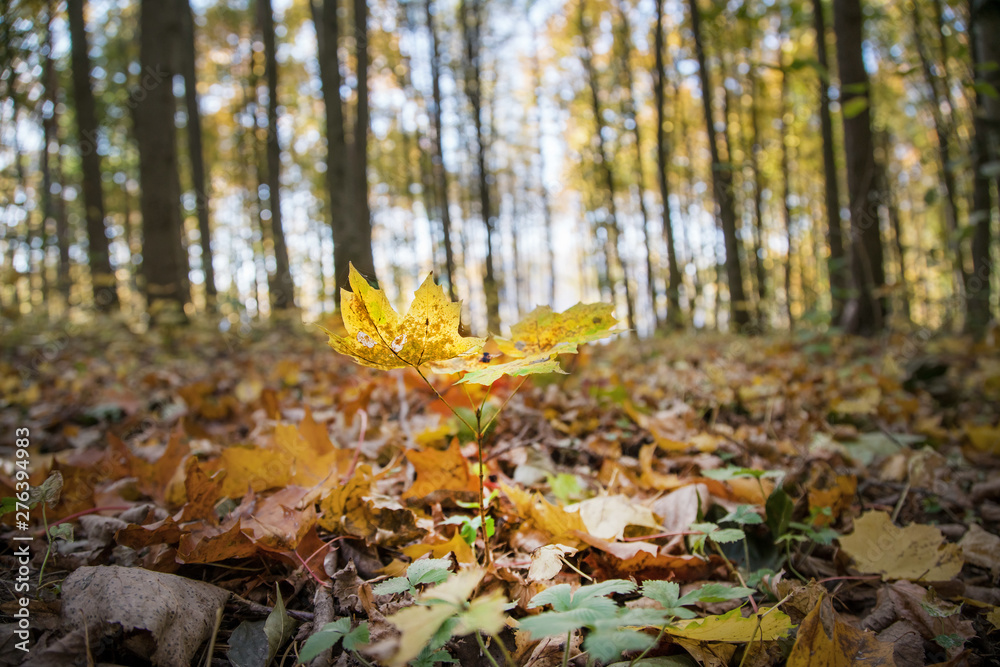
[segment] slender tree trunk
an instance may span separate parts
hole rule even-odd
[[[41,158],[43,210],[45,219],[54,220],[59,260],[57,271],[57,287],[67,308],[70,304],[70,284],[69,227],[62,191],[62,177],[58,115],[57,112],[59,83],[53,57],[52,25],[55,11],[55,0],[47,0],[46,44],[48,48],[44,61],[45,95],[51,106],[50,112],[43,116],[43,135],[44,143]],[[51,158],[53,146],[56,157],[53,165]],[[54,185],[59,185],[59,193],[53,193]]]
[[[673,222],[671,218],[669,181],[668,176],[670,148],[669,141],[665,128],[666,120],[665,97],[666,71],[664,57],[663,0],[656,0],[656,17],[654,42],[655,58],[655,96],[657,127],[657,174],[662,210],[662,226],[666,247],[668,268],[667,283],[667,311],[666,322],[671,329],[683,328],[684,320],[680,307],[679,297],[681,282],[681,275],[678,264],[674,237]]]
[[[764,175],[760,165],[760,158],[762,150],[758,103],[758,89],[755,63],[749,63],[748,80],[751,96],[750,108],[751,124],[751,145],[749,153],[754,180],[753,184],[754,226],[753,250],[758,302],[758,327],[765,327],[767,320],[767,306],[768,294],[765,267],[765,250],[763,246],[764,232],[764,221],[762,201],[762,191],[764,187]]]
[[[287,248],[283,229],[280,202],[280,147],[277,124],[278,120],[278,108],[277,89],[278,77],[273,12],[270,0],[258,0],[258,20],[262,34],[264,46],[264,68],[266,73],[268,96],[267,119],[267,183],[271,233],[275,258],[275,273],[273,281],[269,281],[271,305],[274,310],[284,310],[294,307],[294,286],[291,278]]]
[[[471,104],[476,144],[476,159],[480,210],[487,234],[486,263],[483,285],[487,311],[488,328],[490,332],[500,332],[499,302],[499,290],[496,267],[497,262],[494,251],[496,219],[492,208],[490,182],[486,156],[488,150],[483,126],[482,109],[482,52],[483,0],[463,0],[460,7],[466,61],[465,84],[466,94]]]
[[[794,332],[795,324],[792,303],[792,267],[794,252],[794,239],[792,233],[792,214],[790,204],[790,172],[788,142],[788,129],[785,121],[788,86],[788,74],[783,63],[781,63],[781,81],[779,115],[779,120],[781,151],[780,167],[781,171],[783,188],[782,195],[782,213],[786,236],[787,250],[784,271],[785,306],[789,324],[789,330]]]
[[[842,316],[845,296],[850,282],[840,212],[838,173],[836,167],[832,120],[829,107],[830,65],[827,53],[827,42],[824,11],[822,0],[813,0],[813,15],[817,46],[817,58],[819,65],[819,83],[820,93],[819,114],[821,122],[822,152],[824,169],[825,203],[827,222],[827,242],[829,249],[828,270],[830,285],[833,322],[839,322]]]
[[[958,221],[957,192],[955,175],[951,166],[951,122],[942,113],[941,109],[944,99],[941,83],[935,74],[922,34],[919,3],[915,2],[912,6],[911,14],[913,39],[916,46],[924,79],[930,95],[929,102],[938,150],[938,166],[944,191],[943,204],[947,245],[950,251],[949,256],[953,271],[953,288],[957,294],[965,294],[968,278],[965,271],[964,255],[958,234]]]
[[[899,283],[898,288],[902,313],[907,322],[911,321],[910,289],[905,272],[905,252],[902,240],[902,226],[895,196],[889,182],[889,156],[892,155],[893,142],[888,130],[876,131],[875,137],[885,161],[878,165],[878,189],[883,193],[889,224],[892,231],[894,248],[898,264]]]
[[[192,188],[194,192],[200,239],[202,269],[204,273],[206,304],[209,311],[214,311],[217,298],[211,241],[211,231],[209,217],[209,200],[202,142],[202,127],[197,87],[195,33],[195,27],[189,0],[180,0],[177,5],[180,12],[181,31],[180,54],[179,62],[184,83],[187,124],[186,131],[191,172]]]
[[[859,0],[834,0],[834,28],[837,39],[837,56],[841,87],[841,106],[851,111],[843,113],[844,136],[851,218],[851,271],[854,291],[844,314],[843,324],[846,332],[873,336],[885,327],[886,299],[879,295],[885,284],[882,243],[878,217],[879,195],[876,185],[876,174],[870,117],[870,88],[862,52],[863,17]]]
[[[542,206],[543,220],[545,229],[549,275],[548,292],[548,305],[555,306],[556,281],[556,263],[554,246],[551,196],[545,180],[546,170],[545,154],[542,143],[543,133],[543,119],[541,99],[542,83],[542,72],[537,49],[538,40],[533,30],[532,37],[532,58],[534,94],[532,107],[537,114],[536,123],[537,131],[536,135],[537,167],[535,174],[539,194]]]
[[[651,236],[649,232],[650,220],[645,203],[645,173],[643,163],[641,129],[636,117],[634,79],[631,64],[631,29],[624,0],[618,0],[616,4],[620,22],[620,30],[616,40],[622,49],[620,56],[623,76],[622,111],[627,126],[630,120],[635,144],[636,154],[633,166],[637,190],[637,201],[640,214],[646,262],[647,289],[651,303],[655,326],[659,328],[661,323],[657,308],[657,296],[655,274],[653,269]]]
[[[593,115],[595,119],[598,157],[606,191],[605,205],[608,210],[605,227],[607,234],[606,251],[609,283],[614,284],[611,278],[612,267],[619,267],[626,301],[627,315],[627,327],[635,334],[635,304],[625,263],[621,255],[619,246],[621,233],[618,222],[615,199],[616,189],[612,164],[612,158],[609,154],[604,137],[604,122],[600,103],[596,73],[593,65],[589,31],[590,27],[586,15],[586,1],[580,0],[578,15],[578,26],[583,40],[582,59],[588,81]]]
[[[75,107],[78,127],[83,180],[82,185],[88,241],[88,254],[93,286],[94,305],[102,312],[116,310],[119,306],[115,277],[110,262],[108,238],[106,234],[104,201],[102,188],[100,156],[98,152],[99,129],[90,78],[91,71],[84,13],[84,0],[68,0],[68,10],[71,38],[71,53]],[[170,122],[173,127],[173,117],[171,113]]]
[[[351,173],[354,178],[352,186],[356,196],[354,224],[352,230],[352,260],[360,272],[375,276],[372,242],[372,225],[369,201],[368,168],[368,137],[370,122],[368,72],[369,63],[368,46],[368,9],[367,0],[354,0],[353,7],[357,85],[356,90],[356,115],[353,127],[353,153],[354,163]]]
[[[992,207],[989,178],[986,171],[988,165],[1000,159],[1000,100],[993,96],[983,95],[977,91],[977,98],[974,131],[976,140],[972,141],[975,170],[972,208],[970,223],[974,225],[972,244],[973,271],[966,296],[966,331],[978,337],[983,335],[991,318],[991,237]],[[1000,5],[996,0],[970,0],[970,48],[978,83],[987,84],[995,90],[1000,89],[1000,69],[996,66],[1000,61]]]
[[[441,108],[442,104],[442,96],[440,84],[440,60],[438,35],[434,20],[434,11],[431,0],[425,0],[424,5],[427,25],[430,36],[432,91],[433,104],[431,109],[432,133],[432,169],[437,199],[437,207],[440,211],[445,255],[445,271],[448,284],[448,290],[451,300],[457,300],[457,290],[455,280],[455,262],[452,241],[452,224],[451,220],[448,175],[443,161],[442,118]]]
[[[713,190],[723,232],[726,252],[725,265],[729,285],[731,329],[737,332],[743,331],[751,321],[744,292],[742,265],[739,250],[739,242],[736,232],[736,222],[731,167],[722,165],[719,154],[719,133],[715,131],[712,109],[713,90],[702,40],[701,21],[697,0],[688,0],[692,21],[696,55],[699,66],[704,112],[708,130],[712,169]]]

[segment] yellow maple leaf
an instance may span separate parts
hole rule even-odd
[[[496,338],[496,342],[500,350],[505,354],[512,357],[526,357],[538,353],[554,354],[564,352],[576,352],[577,345],[603,338],[613,333],[608,330],[618,322],[612,315],[613,305],[601,303],[587,304],[580,303],[562,313],[554,313],[549,306],[539,306],[518,323],[512,326],[510,339]]]
[[[666,631],[672,636],[707,642],[747,643],[753,641],[772,641],[786,637],[793,626],[788,616],[775,608],[761,608],[758,613],[745,617],[741,616],[741,610],[737,608],[722,615],[709,616],[700,620],[678,621],[675,626],[668,626]]]
[[[854,521],[854,532],[838,538],[843,551],[853,559],[855,566],[861,573],[882,574],[883,580],[896,579],[906,579],[916,581],[948,581],[958,574],[963,564],[961,548],[956,544],[947,543],[940,530],[930,525],[912,524],[904,528],[895,526],[886,512],[869,511]]]
[[[457,561],[462,564],[473,565],[476,561],[475,555],[469,544],[461,536],[458,532],[448,541],[436,544],[417,543],[401,548],[402,553],[414,560],[430,552],[432,558],[443,558],[453,553]]]
[[[349,280],[353,293],[342,290],[341,309],[347,336],[342,336],[321,326],[329,338],[329,345],[338,352],[350,356],[363,365],[382,370],[387,370],[411,366],[416,367],[429,362],[440,361],[477,353],[486,341],[482,338],[464,337],[458,333],[461,311],[461,303],[449,301],[442,288],[434,283],[431,273],[415,293],[415,298],[405,317],[401,317],[392,307],[383,291],[372,287],[351,264]]]
[[[562,313],[554,313],[549,306],[539,306],[518,323],[512,326],[510,339],[494,338],[498,349],[511,360],[484,366],[483,361],[467,358],[469,363],[462,369],[469,371],[460,381],[466,383],[490,385],[503,375],[514,377],[543,373],[564,373],[555,356],[562,353],[577,353],[579,344],[604,338],[616,332],[610,330],[617,322],[612,315],[613,305],[600,303],[588,304],[581,303]],[[456,366],[454,362],[448,366],[454,373]]]

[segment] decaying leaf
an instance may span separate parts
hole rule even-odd
[[[116,627],[129,631],[148,631],[155,643],[155,650],[146,657],[159,667],[186,667],[190,665],[198,648],[211,634],[215,624],[216,612],[229,598],[229,591],[198,581],[174,575],[117,566],[80,567],[63,582],[62,589],[64,627],[75,633],[89,632],[91,645],[97,645],[103,636],[114,634]]]
[[[434,283],[432,274],[428,276],[418,290],[406,316],[402,317],[393,309],[384,292],[371,286],[351,264],[349,280],[353,293],[342,290],[341,307],[347,335],[342,337],[326,328],[321,327],[329,337],[329,345],[338,352],[350,356],[363,365],[383,370],[412,366],[417,367],[430,362],[447,360],[464,355],[474,355],[482,348],[485,339],[460,336],[459,331],[461,304],[449,301],[443,289]]]
[[[623,495],[599,496],[566,507],[567,511],[577,511],[591,535],[604,539],[619,540],[623,538],[627,526],[637,526],[651,529],[655,531],[661,530],[661,526],[652,511],[631,501]]]
[[[883,580],[898,579],[908,579],[916,581],[944,581],[956,576],[962,567],[963,561],[960,548],[956,545],[947,543],[939,529],[915,523],[901,529],[893,524],[886,512],[870,511],[855,520],[853,533],[838,538],[842,548],[853,560],[856,568],[863,573],[882,574]]]
[[[471,473],[468,462],[462,454],[456,437],[446,450],[427,449],[423,451],[408,450],[404,454],[416,470],[416,478],[412,486],[402,494],[402,498],[421,498],[437,491],[457,492],[463,494],[475,494],[478,490],[478,478]]]
[[[844,622],[834,610],[829,598],[825,597],[806,617],[798,629],[796,641],[787,663],[789,667],[889,667],[895,665],[892,645],[878,641],[873,633],[860,630]]]

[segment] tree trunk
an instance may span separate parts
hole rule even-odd
[[[787,95],[788,91],[787,72],[783,63],[781,63],[781,81],[779,115],[779,122],[781,149],[780,168],[782,176],[783,189],[782,194],[782,213],[786,236],[787,250],[784,271],[785,306],[789,324],[789,330],[794,332],[795,322],[793,313],[791,289],[792,285],[792,263],[794,247],[794,241],[791,228],[792,224],[792,214],[790,206],[790,172],[787,130],[787,125],[785,121]],[[779,49],[779,57],[782,52]]]
[[[943,203],[946,238],[946,244],[950,251],[949,261],[952,265],[953,277],[953,288],[956,294],[965,294],[967,287],[968,276],[965,271],[964,255],[958,234],[958,216],[956,180],[951,164],[951,138],[952,130],[950,120],[942,114],[941,107],[944,100],[941,83],[935,73],[923,38],[919,8],[919,3],[914,2],[911,10],[912,34],[919,58],[924,79],[929,92],[929,105],[933,122],[938,151],[938,167],[944,191]],[[949,82],[945,81],[943,87],[947,88]]]
[[[148,311],[154,321],[175,322],[185,320],[183,307],[189,300],[188,284],[185,278],[188,266],[181,239],[180,191],[174,120],[175,102],[172,89],[173,60],[179,27],[178,14],[172,0],[142,0],[140,15],[140,62],[142,69],[142,88],[135,93],[135,133],[139,151],[139,162],[143,235],[143,270]]]
[[[834,0],[834,29],[837,40],[837,58],[840,77],[846,163],[851,217],[851,274],[853,281],[853,293],[844,313],[842,324],[847,333],[873,335],[885,329],[886,299],[880,293],[885,284],[882,243],[878,217],[879,195],[876,186],[876,174],[870,117],[870,89],[862,51],[863,19],[859,0]]]
[[[440,82],[440,60],[438,35],[434,21],[434,11],[432,7],[432,0],[425,0],[425,14],[430,38],[430,54],[433,106],[431,110],[433,155],[432,156],[432,170],[437,198],[437,207],[440,212],[445,253],[445,271],[448,284],[449,297],[453,301],[457,299],[457,290],[455,280],[455,262],[451,236],[452,232],[448,176],[443,160],[442,121],[441,107],[442,101]]]
[[[200,239],[202,268],[205,282],[206,306],[210,311],[214,310],[217,298],[211,241],[211,231],[209,219],[209,200],[202,142],[202,130],[196,72],[195,27],[189,0],[180,0],[177,5],[180,12],[181,37],[179,62],[184,83],[187,124],[186,131],[191,172],[192,188],[194,192]]]
[[[486,263],[483,285],[487,311],[488,328],[490,332],[499,332],[500,328],[498,281],[496,275],[496,259],[494,250],[496,221],[491,203],[490,175],[487,168],[486,154],[488,149],[484,133],[482,113],[482,21],[483,0],[463,0],[460,5],[466,63],[465,78],[465,90],[471,106],[476,143],[476,158],[480,211],[487,232]]]
[[[42,190],[44,218],[54,220],[59,260],[57,271],[57,287],[68,309],[70,302],[70,284],[69,227],[62,191],[62,175],[58,116],[57,112],[59,83],[53,57],[52,25],[55,11],[55,0],[47,0],[46,44],[48,48],[44,63],[45,95],[51,106],[50,112],[42,117],[44,141],[41,158],[41,168],[43,179]],[[50,164],[53,146],[56,150],[54,164]],[[59,193],[53,193],[54,185],[59,185]]]
[[[268,95],[267,120],[267,183],[271,233],[275,258],[275,272],[274,279],[269,281],[271,307],[276,310],[284,310],[294,307],[294,286],[291,278],[287,248],[281,220],[280,193],[280,146],[277,127],[278,115],[277,83],[278,79],[273,13],[270,0],[258,0],[258,19],[263,38],[265,67]]]
[[[68,0],[68,11],[71,39],[72,74],[81,159],[83,199],[88,240],[88,256],[92,280],[94,304],[98,310],[105,312],[116,310],[119,306],[115,277],[110,262],[108,238],[106,234],[104,201],[102,188],[100,156],[98,152],[99,130],[90,77],[91,69],[84,14],[84,0]],[[170,123],[173,128],[173,116],[171,112]]]
[[[596,126],[597,154],[606,192],[605,205],[608,211],[605,224],[607,234],[606,257],[608,280],[614,290],[614,282],[611,278],[613,267],[620,268],[627,312],[626,324],[634,336],[636,331],[635,305],[626,266],[620,252],[620,240],[621,232],[619,227],[615,200],[616,188],[611,160],[604,137],[604,122],[600,103],[596,73],[593,65],[588,22],[585,11],[586,7],[584,0],[579,0],[578,25],[583,43],[581,55],[588,82],[592,108]]]
[[[624,0],[618,0],[616,4],[621,26],[615,41],[621,46],[621,63],[624,80],[622,99],[622,112],[627,125],[630,120],[635,143],[636,154],[633,166],[637,188],[637,201],[640,213],[646,261],[647,289],[651,303],[655,327],[660,328],[660,319],[657,309],[657,297],[649,229],[650,222],[645,203],[645,181],[642,150],[641,129],[636,117],[635,102],[635,89],[631,64],[631,29]]]
[[[352,150],[359,148],[355,145],[348,147],[344,124],[344,107],[340,95],[342,80],[337,46],[339,31],[336,0],[311,0],[310,4],[317,33],[319,66],[326,112],[327,160],[327,186],[330,198],[331,226],[334,244],[334,266],[336,283],[335,302],[340,304],[340,289],[349,289],[348,276],[350,262],[371,282],[376,282],[371,244],[371,225],[369,216],[356,215],[355,207],[360,199],[351,187],[357,177],[353,172],[358,162]],[[357,41],[367,44],[367,35],[360,35]],[[367,86],[362,89],[359,84],[359,99],[362,92],[367,96]]]
[[[764,184],[764,175],[759,163],[762,150],[758,104],[758,90],[756,72],[756,63],[749,62],[748,81],[751,97],[750,105],[751,127],[751,144],[749,152],[752,173],[754,178],[753,189],[754,221],[753,250],[758,302],[757,307],[758,327],[765,328],[767,321],[767,307],[768,293],[764,263],[766,250],[763,246],[764,232],[764,221],[762,201],[762,192]]]
[[[554,244],[551,196],[545,181],[546,167],[545,155],[542,144],[543,133],[543,120],[541,100],[542,83],[542,73],[537,50],[538,39],[533,31],[532,36],[532,46],[533,85],[534,91],[532,107],[537,114],[537,132],[536,137],[537,165],[536,176],[541,203],[546,236],[546,250],[549,270],[548,297],[548,304],[554,308],[557,277]]]
[[[977,337],[982,336],[991,318],[991,235],[992,207],[989,178],[986,171],[988,165],[1000,159],[1000,101],[995,96],[983,95],[977,91],[977,99],[974,130],[975,138],[972,143],[975,174],[970,224],[974,225],[971,250],[973,263],[973,271],[966,296],[966,330]],[[970,0],[970,48],[978,83],[992,86],[994,90],[1000,90],[1000,70],[995,65],[1000,62],[1000,42],[996,39],[1000,31],[1000,3],[995,0]]]
[[[692,19],[692,30],[694,35],[696,56],[698,61],[704,111],[708,131],[712,170],[713,190],[723,232],[726,252],[725,265],[729,286],[731,329],[736,332],[743,331],[751,321],[743,287],[743,271],[739,251],[739,242],[736,232],[736,219],[732,181],[732,170],[730,165],[722,165],[719,155],[719,136],[715,129],[712,110],[713,89],[703,46],[700,15],[696,0],[688,0]]]
[[[666,71],[664,60],[663,6],[664,0],[656,0],[656,16],[654,46],[655,54],[655,96],[657,127],[657,173],[662,209],[662,226],[666,247],[668,268],[667,285],[667,307],[666,322],[670,328],[677,329],[684,327],[684,319],[680,307],[679,297],[681,282],[681,275],[678,264],[671,216],[668,171],[670,146],[668,137],[664,127],[666,120],[665,97]]]
[[[832,120],[829,107],[830,65],[827,53],[827,43],[824,10],[822,0],[813,0],[813,15],[816,34],[820,94],[819,113],[821,123],[822,153],[824,169],[825,203],[827,222],[827,241],[829,249],[828,270],[830,285],[832,312],[831,321],[837,322],[841,321],[844,305],[844,299],[849,285],[848,262],[845,255],[845,246],[840,214],[839,188],[838,175],[836,167]]]
[[[353,127],[353,153],[349,152],[353,157],[353,167],[350,171],[351,179],[349,183],[355,195],[354,216],[350,237],[351,259],[357,269],[367,276],[375,277],[372,241],[372,227],[369,203],[369,189],[367,173],[368,165],[369,101],[368,70],[369,63],[368,50],[368,32],[367,28],[368,14],[367,0],[354,0],[353,4],[357,86],[356,91],[356,115]]]

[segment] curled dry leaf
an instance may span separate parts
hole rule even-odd
[[[66,579],[62,586],[63,606],[62,613],[63,627],[75,634],[89,632],[89,645],[95,645],[120,628],[126,631],[148,631],[155,643],[155,650],[146,657],[157,667],[186,667],[190,665],[198,648],[211,634],[215,624],[217,610],[225,604],[230,595],[228,591],[206,583],[174,575],[116,566],[80,567]]]

